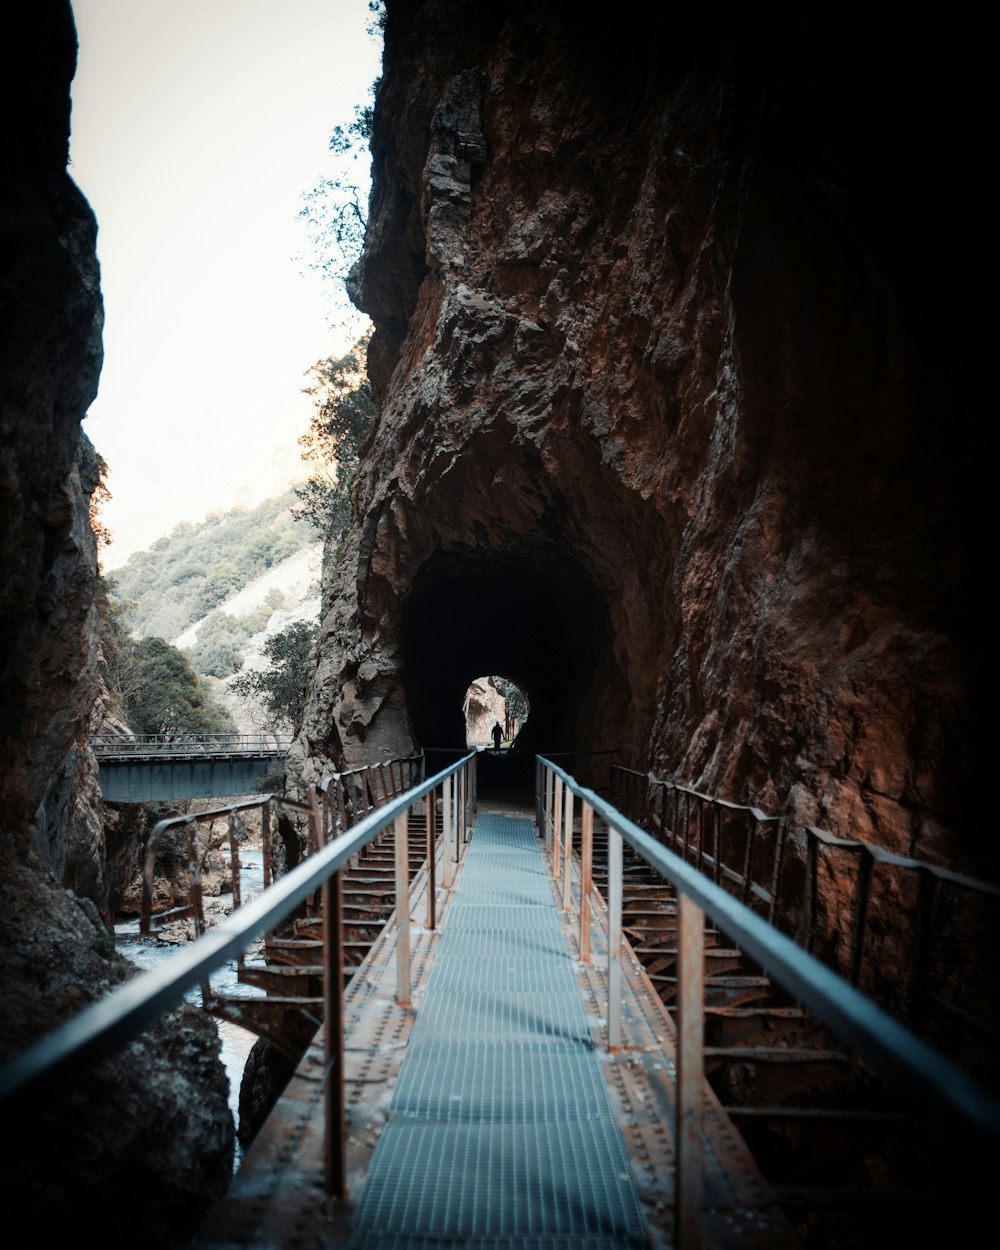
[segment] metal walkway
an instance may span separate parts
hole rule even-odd
[[[579,939],[579,876],[574,874],[568,907],[551,874],[552,864],[527,813],[481,807],[452,887],[439,889],[439,922],[433,930],[414,920],[426,912],[428,875],[423,868],[413,882],[409,900],[413,1006],[397,1002],[396,923],[388,923],[345,991],[344,1020],[346,1198],[334,1199],[326,1193],[324,1166],[325,1035],[322,1027],[249,1149],[227,1193],[209,1215],[187,1250],[602,1250],[674,1250],[676,1077],[675,1024],[627,942],[621,962],[621,1049],[609,1050],[607,908],[594,896],[590,927],[592,959],[582,960]],[[739,1135],[706,1083],[704,1094],[704,1250],[785,1250],[796,1243],[787,1221]]]
[[[552,895],[552,889],[538,841],[529,821],[486,813],[479,818],[381,1134],[359,1202],[349,1246],[354,1250],[427,1250],[471,1244],[484,1250],[551,1250],[560,1246],[615,1250],[649,1246],[640,1205]]]

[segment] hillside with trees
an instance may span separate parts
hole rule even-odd
[[[307,476],[280,496],[250,508],[211,513],[200,523],[183,522],[105,579],[103,619],[106,653],[115,655],[123,684],[113,690],[119,714],[134,728],[163,718],[158,707],[138,708],[143,686],[133,690],[137,658],[190,672],[198,691],[241,729],[276,728],[292,732],[301,718],[307,660],[317,631],[322,581],[339,559],[344,534],[352,522],[353,498],[362,449],[375,420],[375,406],[366,370],[367,333],[342,355],[319,361],[308,372],[314,411],[308,432],[299,440]]]
[[[102,581],[101,607],[102,642],[114,712],[136,733],[245,731],[261,728],[291,729],[301,704],[306,652],[317,627],[321,541],[310,519],[292,510],[299,498],[292,487],[281,496],[252,507],[209,514],[202,523],[183,523]]]
[[[182,522],[147,550],[135,553],[112,576],[114,594],[126,605],[126,618],[131,629],[138,637],[153,636],[175,639],[269,571],[316,542],[317,536],[312,527],[297,520],[292,510],[298,498],[293,487],[282,495],[253,507],[211,513],[200,523]]]

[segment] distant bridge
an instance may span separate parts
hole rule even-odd
[[[99,762],[100,784],[104,800],[113,803],[137,803],[205,797],[221,797],[257,793],[281,766],[289,748],[290,737],[265,733],[253,735],[226,734],[210,735],[137,735],[129,737],[94,735],[90,743]]]

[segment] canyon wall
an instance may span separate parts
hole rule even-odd
[[[983,637],[973,592],[986,475],[976,446],[982,345],[971,266],[953,250],[982,220],[973,178],[979,109],[960,34],[859,30],[854,16],[775,6],[730,12],[638,2],[594,25],[566,2],[460,5],[457,0],[389,1],[371,147],[374,179],[365,250],[348,286],[376,327],[368,358],[380,415],[364,453],[353,535],[330,587],[304,725],[288,762],[289,781],[298,788],[330,769],[430,745],[461,747],[461,698],[470,678],[487,671],[517,679],[532,703],[523,745],[549,752],[616,748],[620,762],[922,858],[990,876],[997,856],[972,795],[980,786]]]
[[[108,882],[97,764],[88,746],[92,717],[102,714],[94,600],[98,564],[88,507],[100,473],[99,458],[80,428],[97,390],[102,360],[102,307],[93,212],[67,172],[70,97],[77,47],[72,11],[66,0],[34,0],[12,12],[0,49],[0,166],[5,174],[0,214],[0,747],[0,977],[0,1064],[19,1053],[134,975],[136,969],[116,953],[106,913]],[[232,1172],[234,1132],[216,1025],[199,1009],[184,1004],[68,1089],[56,1082],[3,1104],[8,1147],[0,1182],[5,1211],[32,1244],[97,1243],[114,1248],[135,1242],[165,1250],[186,1244],[203,1212],[228,1186]]]

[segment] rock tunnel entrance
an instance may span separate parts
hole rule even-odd
[[[437,751],[452,755],[465,750],[466,724],[463,703],[471,681],[483,674],[503,674],[521,687],[531,712],[511,750],[496,758],[486,751],[480,761],[480,795],[489,796],[531,795],[534,754],[556,754],[581,749],[580,738],[595,691],[595,677],[610,646],[608,617],[603,600],[582,570],[560,553],[473,552],[436,554],[421,568],[403,611],[401,642],[408,711],[418,745],[428,752],[428,765],[433,768]]]

